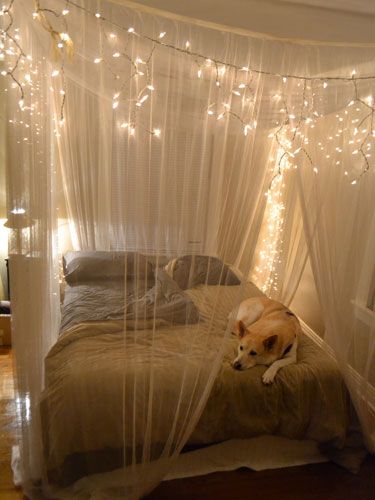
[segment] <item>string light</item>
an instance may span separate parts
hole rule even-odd
[[[375,79],[375,76],[357,77],[355,68],[351,72],[350,77],[332,76],[308,77],[290,74],[283,75],[245,66],[238,66],[232,63],[211,58],[192,50],[192,44],[190,40],[185,41],[183,46],[164,43],[165,31],[161,31],[156,38],[135,31],[134,27],[124,27],[108,19],[101,14],[67,0],[65,8],[59,12],[43,8],[39,0],[35,0],[35,10],[32,15],[51,35],[56,47],[61,53],[61,69],[52,71],[51,76],[61,81],[61,111],[60,121],[63,121],[63,110],[66,96],[64,78],[65,55],[72,55],[73,43],[69,35],[66,18],[70,11],[69,7],[83,11],[86,15],[95,17],[100,23],[106,23],[120,33],[132,35],[152,44],[152,48],[146,61],[139,57],[133,58],[129,53],[112,52],[112,58],[117,59],[122,56],[129,61],[134,70],[130,77],[139,80],[140,91],[137,99],[118,99],[128,81],[121,82],[121,76],[111,67],[102,50],[100,55],[93,60],[95,64],[103,63],[103,69],[108,68],[118,82],[120,91],[112,103],[113,110],[126,104],[138,110],[151,95],[144,90],[154,91],[154,87],[150,83],[150,63],[155,50],[159,45],[177,51],[193,59],[198,65],[197,77],[201,79],[207,75],[210,80],[213,71],[214,81],[217,88],[217,102],[206,111],[211,116],[215,116],[219,122],[226,117],[233,118],[240,122],[245,137],[257,128],[257,124],[249,121],[254,103],[254,95],[251,91],[252,79],[257,75],[271,76],[279,79],[283,89],[290,88],[286,84],[294,81],[302,88],[300,108],[298,112],[288,103],[283,92],[272,95],[281,105],[279,111],[285,115],[279,122],[274,132],[269,134],[269,138],[275,138],[282,152],[280,157],[276,175],[280,175],[284,169],[295,168],[300,160],[300,155],[304,155],[314,172],[318,170],[312,157],[307,149],[309,143],[306,134],[306,128],[314,128],[318,119],[324,116],[315,109],[314,85],[319,82],[325,90],[330,82],[336,80],[353,85],[353,97],[346,106],[345,115],[348,115],[348,109],[357,103],[356,111],[362,111],[363,115],[352,120],[356,125],[352,134],[357,137],[357,147],[352,153],[362,158],[365,166],[354,180],[358,181],[370,168],[371,148],[370,139],[375,137],[375,133],[373,125],[375,112],[373,96],[361,97],[357,85],[359,81]],[[20,109],[33,111],[31,107],[25,105],[24,92],[27,87],[33,90],[33,83],[30,71],[24,65],[24,61],[31,61],[31,56],[25,54],[19,42],[21,38],[16,27],[12,34],[13,17],[11,11],[15,0],[10,0],[8,7],[3,6],[0,12],[3,17],[9,17],[9,23],[1,31],[0,59],[4,60],[6,55],[16,59],[14,65],[1,72],[2,76],[11,78],[13,86],[20,90]],[[227,70],[233,70],[235,78],[231,88],[222,79]],[[348,126],[338,129],[328,140],[339,139],[349,131]],[[128,129],[135,130],[136,112],[130,109],[132,127]],[[51,24],[55,19],[62,22],[63,29],[57,29]],[[345,121],[342,115],[336,117],[340,125]],[[336,154],[342,154],[342,148],[335,146]],[[112,32],[107,37],[112,40],[118,36]],[[17,77],[17,73],[22,68],[23,73],[23,77]],[[331,155],[324,155],[328,160]],[[3,40],[8,41],[5,47]],[[233,96],[240,98],[231,100]]]
[[[285,209],[284,199],[285,193],[284,174],[281,174],[276,180],[271,189],[265,194],[267,199],[262,228],[256,253],[256,262],[251,280],[266,294],[270,296],[279,289],[279,277],[278,268],[281,263],[281,258],[283,246],[284,215]],[[277,164],[283,153],[282,149],[278,148],[277,153]]]

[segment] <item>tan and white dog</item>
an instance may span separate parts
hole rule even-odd
[[[296,362],[298,338],[301,328],[297,317],[287,308],[283,304],[265,297],[245,299],[240,305],[236,314],[232,312],[228,318],[235,318],[233,331],[239,338],[238,355],[232,365],[235,370],[244,370],[259,364],[270,366],[263,375],[262,379],[265,384],[271,384],[280,368]]]

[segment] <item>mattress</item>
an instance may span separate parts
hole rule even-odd
[[[51,478],[65,485],[88,473],[100,472],[121,466],[123,461],[145,458],[150,460],[160,455],[173,427],[175,443],[179,442],[181,429],[186,428],[186,421],[193,418],[196,404],[219,352],[223,347],[223,360],[201,417],[186,446],[190,449],[231,439],[273,434],[295,439],[312,439],[339,447],[343,445],[349,423],[348,396],[335,362],[320,347],[303,335],[297,351],[297,363],[280,369],[273,385],[265,386],[260,379],[266,366],[260,366],[241,372],[231,369],[237,347],[237,339],[226,333],[228,313],[244,298],[263,295],[251,282],[240,286],[200,286],[184,291],[199,311],[200,321],[190,324],[173,324],[163,321],[152,328],[145,325],[124,334],[124,320],[80,321],[65,329],[45,360],[45,385],[40,404],[44,451],[47,470]],[[149,448],[144,449],[144,431],[150,421]],[[193,398],[179,398],[181,388]]]

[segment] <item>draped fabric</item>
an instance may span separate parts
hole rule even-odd
[[[300,195],[304,228],[316,285],[322,310],[325,327],[324,340],[334,351],[349,389],[361,423],[368,448],[373,452],[375,444],[373,402],[374,372],[374,317],[370,286],[374,271],[374,202],[374,187],[373,178],[361,183],[353,193],[351,185],[344,182],[330,169],[313,186],[307,187],[309,183],[307,171],[300,170],[297,183]],[[331,120],[327,119],[323,127],[316,130],[315,144],[334,131]],[[354,139],[347,137],[348,142]]]
[[[89,2],[45,1],[49,8],[60,12],[68,5],[68,33],[74,44],[74,56],[63,64],[51,49],[51,37],[33,17],[30,3],[20,0],[13,7],[23,42],[33,61],[35,87],[20,108],[16,89],[8,92],[9,148],[9,217],[15,219],[10,240],[12,299],[19,399],[22,424],[20,445],[23,486],[30,492],[37,485],[49,496],[56,490],[56,468],[61,467],[64,445],[75,453],[92,452],[93,442],[107,449],[116,445],[94,429],[105,418],[116,432],[121,471],[120,497],[138,498],[151,490],[165,476],[198,422],[219,369],[230,335],[231,323],[221,317],[220,286],[213,294],[207,269],[200,285],[207,314],[194,322],[185,309],[183,320],[169,319],[168,329],[153,298],[163,296],[168,279],[160,271],[171,259],[184,255],[212,255],[243,272],[242,288],[231,299],[231,308],[237,307],[251,276],[269,295],[290,304],[309,254],[324,316],[326,345],[333,349],[359,415],[368,448],[375,451],[374,418],[369,400],[374,387],[374,316],[365,306],[366,324],[360,314],[359,289],[366,290],[366,276],[374,271],[373,239],[375,181],[373,167],[363,177],[363,158],[354,152],[353,119],[360,123],[367,110],[347,103],[354,97],[351,81],[329,80],[329,86],[283,75],[350,77],[353,67],[359,75],[375,75],[374,49],[304,45],[240,36],[140,12],[109,1]],[[60,313],[59,272],[64,241],[59,241],[58,222],[62,213],[68,219],[72,250],[142,253],[153,266],[153,274],[145,277],[143,263],[130,264],[126,253],[118,284],[93,307],[98,312],[105,302],[120,296],[122,316],[65,332],[58,338]],[[289,119],[299,125],[289,136],[305,145],[309,155],[296,151],[294,163],[276,176],[285,147],[277,134],[288,108]],[[362,98],[373,95],[374,79],[357,83]],[[93,494],[116,496],[110,485],[97,482]],[[46,421],[65,423],[68,423],[46,436]],[[53,358],[64,348],[64,363],[55,367]],[[281,212],[273,212],[272,195],[282,204]],[[84,283],[82,288],[89,297],[91,284]],[[53,406],[59,393],[65,404]],[[99,283],[96,294],[110,285]],[[74,498],[74,484],[65,494]],[[164,39],[164,46],[151,41]],[[354,186],[349,180],[360,177]]]

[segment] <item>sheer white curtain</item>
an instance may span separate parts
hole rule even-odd
[[[7,122],[7,224],[9,231],[8,249],[11,290],[12,318],[12,344],[14,348],[17,386],[17,408],[21,435],[20,446],[21,459],[20,470],[27,488],[29,482],[41,477],[43,458],[39,411],[40,396],[44,382],[44,358],[52,345],[56,341],[60,314],[59,307],[58,268],[56,239],[57,209],[55,202],[55,184],[56,168],[53,161],[52,123],[50,118],[51,103],[49,85],[50,66],[48,61],[42,34],[39,40],[31,33],[29,18],[18,14],[16,34],[23,33],[23,41],[27,47],[27,54],[34,56],[29,69],[33,71],[30,77],[39,88],[32,96],[26,92],[22,109],[19,100],[18,88],[15,84],[9,87],[5,117]]]
[[[46,1],[44,5],[59,12],[69,6],[66,30],[74,42],[74,58],[65,62],[49,57],[51,38],[33,18],[29,3],[20,0],[15,7],[23,42],[39,69],[32,77],[38,83],[25,110],[19,107],[16,93],[10,95],[10,187],[10,209],[24,208],[27,224],[12,231],[12,288],[14,296],[15,337],[23,417],[22,450],[23,482],[42,480],[42,487],[49,496],[56,482],[63,486],[63,469],[72,484],[77,470],[92,471],[92,466],[104,463],[103,471],[121,467],[118,495],[137,498],[151,490],[165,474],[196,426],[221,363],[228,342],[227,312],[246,296],[248,283],[227,296],[224,287],[209,287],[208,272],[199,291],[199,304],[204,312],[196,323],[172,320],[168,328],[157,316],[157,305],[146,308],[151,295],[127,308],[124,320],[103,322],[64,332],[45,361],[48,350],[57,337],[59,313],[56,228],[57,168],[61,169],[62,188],[76,250],[129,250],[151,255],[156,268],[173,256],[193,253],[215,255],[250,275],[260,241],[267,199],[265,195],[277,170],[284,150],[275,134],[287,116],[292,123],[307,122],[296,139],[292,125],[281,132],[310,148],[317,158],[312,165],[300,151],[294,154],[301,169],[285,169],[281,197],[285,206],[282,251],[277,261],[278,285],[272,293],[290,302],[306,258],[307,241],[327,326],[327,340],[339,357],[344,374],[348,373],[348,362],[368,381],[374,348],[372,335],[362,344],[351,326],[356,321],[352,304],[370,224],[373,171],[353,187],[343,172],[346,167],[353,176],[352,166],[332,165],[339,146],[348,160],[353,154],[347,138],[335,139],[340,124],[334,115],[345,112],[349,131],[357,112],[346,105],[353,95],[350,84],[330,82],[329,89],[320,81],[304,84],[300,80],[279,75],[349,75],[354,66],[364,74],[375,73],[372,50],[297,45],[234,35],[144,13],[113,3]],[[133,269],[126,256],[117,290],[141,297],[151,284],[161,294],[159,270],[145,280],[139,260]],[[361,399],[363,390],[356,400],[370,445],[373,426],[366,398]],[[116,491],[94,484],[97,494],[115,495]],[[83,493],[84,481],[69,490],[71,495]],[[115,459],[106,455],[107,449],[115,450]],[[360,173],[363,166],[359,160],[354,173]],[[62,96],[66,98],[62,117]],[[250,72],[251,67],[266,73]],[[312,129],[306,119],[314,119]],[[160,47],[154,40],[166,41]],[[368,92],[368,82],[361,91]]]
[[[359,130],[357,135],[344,137],[338,150],[331,151],[332,161],[330,165],[323,163],[324,174],[312,184],[309,170],[301,169],[298,173],[298,181],[305,233],[314,276],[322,310],[325,327],[324,341],[333,349],[348,387],[363,428],[365,440],[369,450],[375,452],[375,419],[373,409],[374,400],[375,328],[373,307],[370,303],[371,281],[375,266],[375,249],[372,236],[374,232],[374,208],[375,182],[373,170],[369,176],[364,176],[355,184],[345,182],[345,177],[341,176],[336,161],[340,161],[340,168],[348,169],[354,166],[359,173],[363,167],[363,159],[358,159],[358,145],[363,143],[364,137],[358,138]],[[317,128],[313,136],[316,147],[316,155],[322,154],[318,145],[335,133],[337,121],[336,115],[331,115],[324,120],[324,125]],[[361,92],[364,97],[374,89],[365,85]],[[371,148],[365,148],[366,153],[371,161]]]

